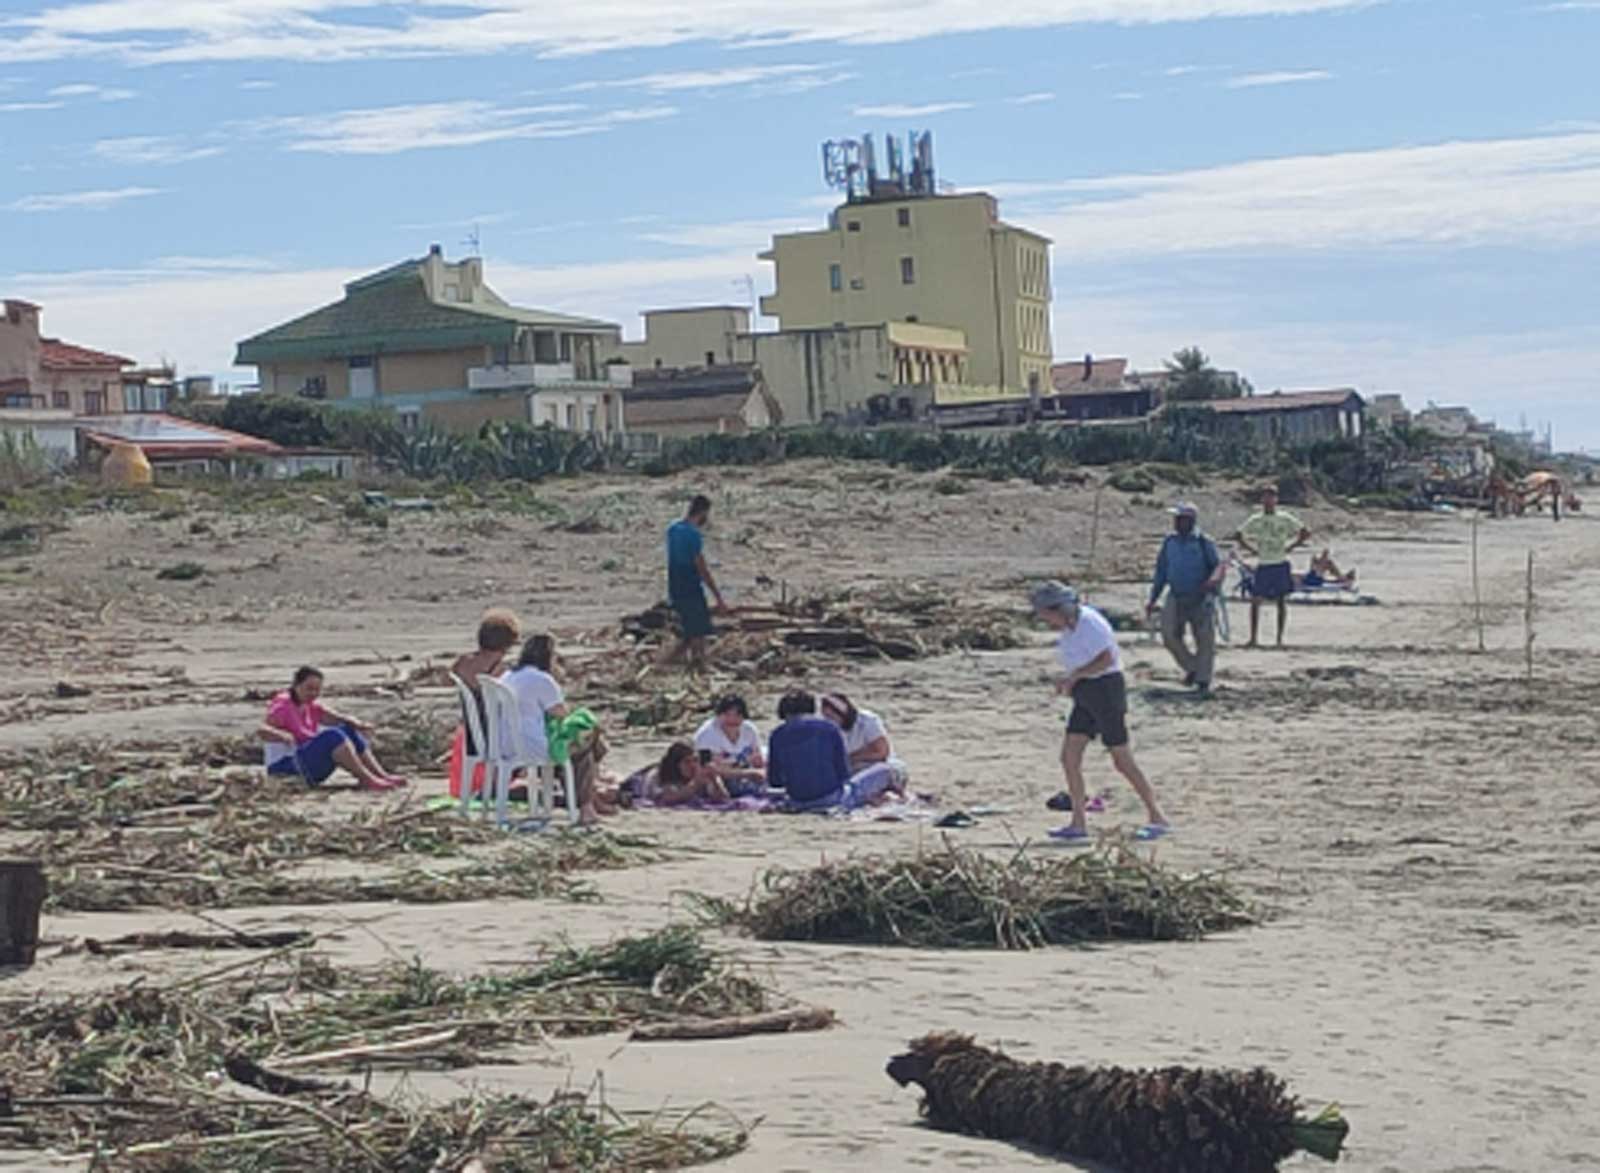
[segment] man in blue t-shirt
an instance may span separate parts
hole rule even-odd
[[[704,661],[706,638],[714,631],[704,591],[708,587],[715,598],[717,611],[726,611],[726,605],[706,563],[703,551],[703,530],[708,523],[711,503],[705,495],[696,495],[691,502],[686,516],[668,527],[666,538],[669,602],[679,618],[682,639],[669,656],[670,662],[686,655],[692,665]]]
[[[1173,517],[1173,531],[1163,541],[1152,582],[1147,609],[1148,614],[1160,613],[1163,642],[1184,673],[1184,684],[1197,688],[1203,697],[1209,694],[1214,675],[1216,652],[1215,611],[1217,594],[1228,570],[1211,539],[1200,532],[1197,507],[1183,502],[1169,510]],[[1190,650],[1185,639],[1186,632],[1193,634],[1194,650]]]
[[[794,692],[782,697],[777,713],[783,723],[771,733],[767,763],[767,785],[785,790],[791,803],[803,809],[854,808],[877,804],[897,789],[895,771],[880,767],[870,768],[852,777],[843,734],[836,723],[816,716],[817,699],[807,692]]]

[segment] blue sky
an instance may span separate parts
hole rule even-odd
[[[476,224],[491,284],[516,301],[608,317],[636,332],[639,309],[688,301],[741,301],[772,278],[754,255],[776,230],[820,224],[829,204],[817,146],[825,138],[932,128],[941,179],[1001,195],[1003,215],[1054,237],[1057,354],[1126,354],[1142,367],[1195,343],[1263,389],[1351,384],[1423,401],[1466,402],[1503,423],[1550,421],[1562,446],[1600,446],[1600,92],[1591,53],[1600,40],[1600,0],[970,0],[681,3],[677,0],[449,0],[0,0],[0,294],[42,302],[47,333],[227,378],[235,340],[338,296],[342,281],[439,243],[456,256]]]

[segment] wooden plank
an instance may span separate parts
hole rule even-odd
[[[40,914],[46,893],[46,882],[39,860],[0,860],[0,966],[31,966],[35,959],[39,938]]]

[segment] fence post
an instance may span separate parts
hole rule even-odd
[[[1534,677],[1534,646],[1536,638],[1534,627],[1535,603],[1535,559],[1533,551],[1529,551],[1527,561],[1526,587],[1524,612],[1526,675],[1527,682],[1531,687]]]

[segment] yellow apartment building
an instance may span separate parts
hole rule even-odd
[[[762,312],[778,319],[782,332],[909,322],[959,331],[965,340],[964,381],[1013,394],[1027,393],[1031,381],[1048,395],[1052,366],[1050,242],[1046,237],[1000,220],[997,201],[987,193],[933,194],[854,194],[831,213],[826,229],[777,236],[761,258],[776,265],[776,291],[762,299]]]

